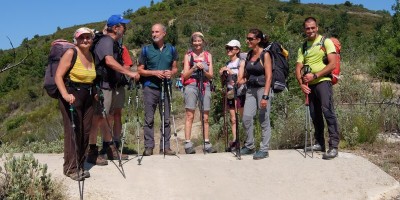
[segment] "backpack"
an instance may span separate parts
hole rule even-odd
[[[263,51],[260,56],[260,59],[262,66],[264,62],[264,55],[267,51],[270,54],[272,62],[272,78],[271,87],[274,93],[279,93],[283,91],[289,87],[287,81],[289,73],[288,52],[282,45],[277,42],[271,42]],[[248,82],[254,82],[253,84],[260,86],[265,86],[265,75],[253,77],[256,79],[252,80],[251,74],[248,78]],[[252,54],[248,53],[246,60],[246,65]]]
[[[107,82],[109,82],[112,86],[116,86],[116,87],[128,85],[128,79],[122,74],[106,67],[104,61],[100,61],[100,65],[96,67],[96,76],[97,74],[96,82],[102,81]],[[106,36],[106,35],[101,32],[97,31],[95,31],[95,37],[93,38],[93,42],[91,48],[90,46],[90,50],[95,60],[97,59],[95,53],[95,48],[96,46],[102,38]],[[124,65],[123,58],[123,48],[121,44],[116,45],[115,41],[113,47],[113,52],[118,52],[118,58],[115,59],[119,64]],[[116,73],[113,75],[108,76],[110,72],[111,73]]]
[[[77,50],[75,49],[75,45],[71,43],[66,40],[61,39],[57,39],[51,43],[51,47],[49,56],[48,57],[48,65],[46,68],[44,80],[44,88],[49,96],[53,98],[58,98],[60,94],[58,90],[57,86],[55,83],[54,77],[58,67],[61,58],[68,49],[72,48],[74,52],[70,67],[66,74],[65,73],[64,79],[66,79],[69,75],[70,70],[71,70],[75,63],[77,58]]]
[[[334,85],[338,82],[340,75],[340,66],[341,58],[340,53],[341,49],[341,45],[340,41],[337,38],[333,37],[328,38],[333,42],[336,52],[336,60],[335,67],[329,76],[331,78],[331,82],[333,86]],[[326,49],[324,44],[327,37],[323,36],[318,44],[319,45],[321,45],[321,49],[323,50],[325,54],[323,58],[323,62],[326,66],[328,64],[327,55]],[[305,52],[307,47],[307,41],[305,41],[302,48],[303,56]]]

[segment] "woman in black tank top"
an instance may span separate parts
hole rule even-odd
[[[246,61],[245,69],[239,71],[239,77],[246,77],[247,81],[247,89],[243,115],[243,125],[246,132],[246,140],[244,146],[240,151],[242,155],[253,155],[253,159],[257,160],[265,158],[269,156],[268,151],[271,134],[270,119],[271,97],[272,65],[271,58],[269,53],[264,53],[264,48],[268,43],[267,37],[258,29],[251,29],[247,35],[246,40],[247,46],[253,50],[249,51]],[[253,119],[257,112],[258,110],[260,125],[261,123],[262,135],[260,145],[260,149],[256,151],[254,143],[254,121]]]

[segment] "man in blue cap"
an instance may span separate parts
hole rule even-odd
[[[98,156],[98,149],[96,145],[97,139],[97,132],[99,127],[103,131],[107,131],[112,132],[113,127],[114,112],[123,108],[124,104],[124,87],[126,80],[123,74],[128,76],[137,80],[139,79],[139,74],[123,67],[122,54],[122,45],[120,45],[119,40],[122,39],[126,29],[126,24],[131,21],[123,18],[121,15],[112,15],[107,21],[107,26],[105,35],[101,37],[93,49],[98,79],[98,83],[101,90],[99,94],[99,101],[95,103],[95,114],[92,121],[92,125],[89,142],[88,162],[97,165],[106,165],[107,161],[103,158]],[[103,134],[103,150],[107,155],[107,159],[114,160],[119,159],[118,148],[121,131],[113,133],[115,138],[112,138],[112,134]],[[129,159],[126,154],[121,155],[121,159]]]

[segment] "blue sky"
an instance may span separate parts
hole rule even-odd
[[[37,34],[41,36],[54,33],[57,29],[57,27],[64,28],[76,25],[94,22],[104,21],[113,14],[121,14],[128,9],[132,9],[135,11],[139,8],[145,6],[149,6],[151,0],[114,0],[110,1],[98,0],[8,0],[2,2],[2,10],[0,13],[0,17],[3,21],[3,25],[0,29],[0,49],[10,49],[11,46],[7,38],[7,35],[13,43],[14,47],[19,46],[24,38],[30,39]],[[354,4],[363,4],[365,8],[373,10],[386,10],[391,11],[391,7],[395,2],[395,0],[348,0]],[[301,0],[302,3],[315,3],[338,4],[343,3],[347,0]],[[155,3],[162,1],[160,0],[154,0]]]

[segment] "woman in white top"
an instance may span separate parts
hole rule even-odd
[[[240,115],[242,116],[245,99],[245,95],[236,94],[236,99],[234,99],[234,88],[236,82],[238,89],[241,84],[242,80],[238,80],[238,76],[239,68],[243,68],[245,64],[244,60],[240,58],[240,50],[241,46],[239,40],[232,40],[225,45],[226,52],[230,59],[226,64],[226,66],[222,67],[219,71],[219,73],[225,81],[227,90],[226,89],[227,100],[227,104],[225,105],[229,110],[232,129],[232,140],[229,144],[229,151],[233,150],[237,145],[236,140],[236,124],[237,122],[235,114],[235,108],[237,108]]]

